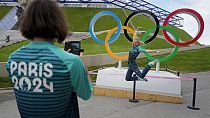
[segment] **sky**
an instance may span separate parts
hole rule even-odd
[[[189,8],[194,10],[198,12],[203,18],[205,26],[204,27],[204,31],[202,35],[198,41],[199,43],[207,45],[210,45],[210,0],[144,0],[153,4],[170,12],[172,12],[175,10],[182,8]],[[187,14],[180,14],[179,16],[183,17],[184,19],[184,25],[183,29],[193,37],[197,34],[198,30],[198,25],[195,19],[191,16]]]

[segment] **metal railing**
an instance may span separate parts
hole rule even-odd
[[[66,5],[69,4],[79,4],[77,3],[86,4],[102,4],[106,3],[108,5],[112,4],[120,8],[126,9],[131,11],[146,10],[147,10],[153,13],[157,16],[160,21],[160,23],[164,23],[163,22],[170,12],[163,9],[157,6],[145,1],[146,0],[59,0],[59,2]],[[177,27],[183,27],[183,25],[182,24],[184,19],[183,18],[176,15],[169,20],[169,24],[174,26]],[[107,5],[106,7],[108,7]]]

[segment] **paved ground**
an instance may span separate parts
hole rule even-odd
[[[10,45],[21,41],[25,40],[27,40],[23,38],[20,32],[20,31],[15,30],[11,30],[5,31],[0,30],[0,48],[4,46]],[[9,40],[11,41],[7,42],[6,41],[6,36],[10,35],[8,36],[10,36]]]
[[[0,29],[0,48],[4,46],[10,45],[15,43],[18,42],[22,41],[23,40],[27,40],[21,35],[20,31],[16,30],[11,30],[5,31]],[[67,37],[65,41],[66,42],[74,40],[80,40],[78,41],[89,38],[90,37],[89,32],[72,32],[71,35],[67,35]],[[6,36],[10,35],[8,36],[10,36],[10,42],[6,42]],[[106,31],[99,31],[101,32],[96,32],[96,35],[101,34],[105,32],[108,32]]]
[[[197,111],[195,111],[187,109],[187,105],[191,105],[192,81],[183,81],[182,84],[182,91],[184,99],[184,104],[172,104],[155,102],[145,101],[141,101],[138,103],[131,103],[126,99],[122,99],[109,97],[93,96],[90,100],[86,101],[81,100],[79,99],[80,110],[81,118],[210,118],[210,72],[202,72],[198,73],[192,74],[187,74],[188,75],[192,76],[193,75],[198,78],[197,93],[197,101],[196,106],[201,108],[201,110]],[[16,104],[14,96],[12,91],[0,91],[0,118],[19,118],[19,113],[18,113]],[[186,76],[186,74],[184,74],[180,76]]]

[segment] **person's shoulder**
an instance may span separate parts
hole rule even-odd
[[[144,49],[140,46],[136,46],[140,49]]]
[[[63,49],[59,48],[57,48],[57,51],[62,54],[69,58],[73,58],[74,59],[79,57],[79,56],[68,52]]]
[[[28,45],[24,46],[23,46],[19,48],[10,54],[10,57],[13,55],[26,48]]]
[[[80,57],[79,56],[68,52],[60,48],[56,47],[52,48],[51,51],[53,51],[55,55],[56,55],[65,62],[68,61],[75,61],[80,60]]]
[[[67,65],[68,69],[72,71],[70,72],[81,70],[82,69],[83,71],[84,66],[83,62],[79,56],[68,52],[62,49],[58,48],[56,48],[53,52],[58,56],[65,65]],[[73,71],[72,70],[73,68]]]
[[[145,51],[145,49],[140,46],[138,46],[138,50],[141,51]]]

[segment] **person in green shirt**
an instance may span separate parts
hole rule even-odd
[[[18,109],[21,117],[24,118],[79,118],[79,112],[77,100],[77,95],[84,100],[88,100],[92,94],[93,88],[91,80],[88,76],[88,72],[83,62],[79,56],[69,53],[59,48],[54,45],[55,42],[63,42],[67,34],[67,24],[64,18],[64,14],[58,6],[56,2],[51,0],[33,0],[26,9],[23,15],[23,19],[21,20],[20,29],[21,32],[24,37],[33,40],[30,44],[22,47],[17,50],[11,54],[9,59],[7,62],[7,69],[11,80],[14,85],[14,91],[16,98]]]

